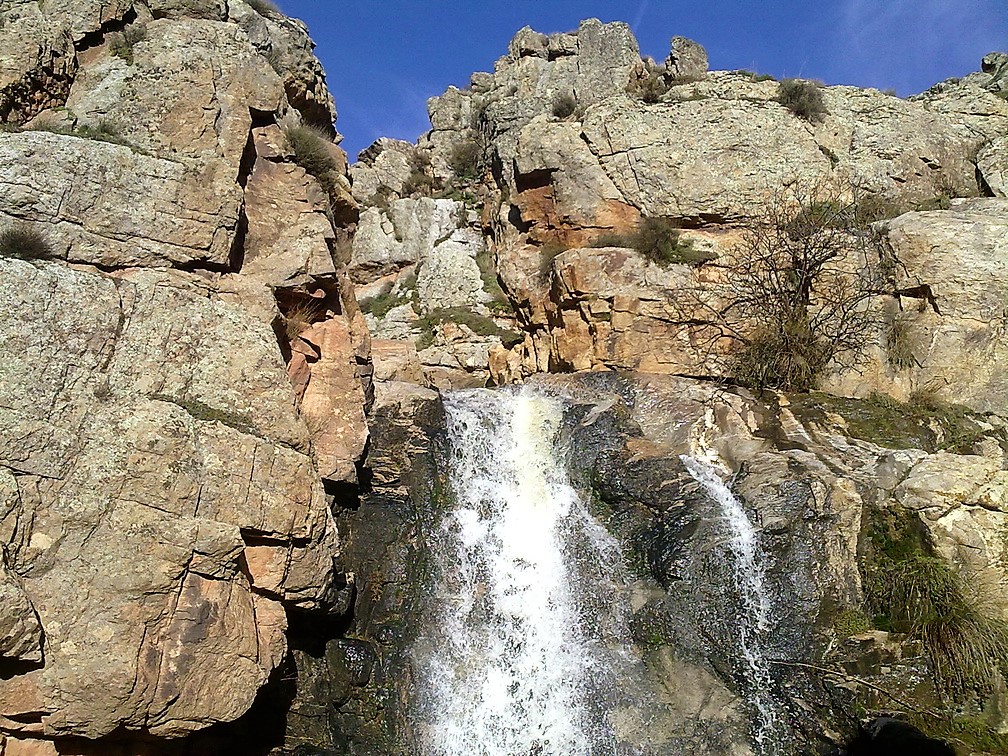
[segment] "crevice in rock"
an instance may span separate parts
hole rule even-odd
[[[980,197],[994,197],[996,196],[986,179],[979,165],[974,164],[974,166],[976,185],[977,183],[978,192]]]
[[[137,10],[130,8],[119,18],[110,19],[102,24],[98,29],[84,34],[74,43],[74,48],[78,53],[104,44],[107,35],[116,32],[121,32],[128,26],[136,22],[138,18]]]
[[[553,169],[538,169],[525,173],[521,173],[515,165],[514,172],[514,179],[517,192],[521,193],[530,190],[547,188],[552,186]]]

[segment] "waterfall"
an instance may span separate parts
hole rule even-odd
[[[758,542],[756,532],[742,505],[712,467],[684,454],[681,459],[690,475],[700,483],[720,508],[730,535],[729,546],[732,553],[732,563],[743,612],[738,628],[740,646],[749,699],[758,714],[754,735],[757,751],[761,753],[773,753],[777,723],[776,708],[771,695],[771,681],[768,662],[763,648],[763,639],[770,626],[770,611],[769,598],[764,586],[763,555]]]
[[[422,753],[432,756],[561,756],[613,754],[612,735],[595,689],[611,664],[599,661],[604,654],[606,617],[595,615],[600,602],[583,593],[608,590],[604,574],[583,581],[574,552],[586,555],[594,570],[621,562],[615,541],[590,517],[571,486],[554,447],[564,410],[558,401],[524,391],[469,390],[444,396],[450,452],[448,475],[454,506],[437,535],[434,556],[441,570],[434,599],[437,608],[418,660]]]

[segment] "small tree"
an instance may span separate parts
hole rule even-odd
[[[896,267],[879,234],[860,218],[858,199],[836,200],[837,193],[818,187],[809,190],[793,184],[772,198],[743,234],[737,246],[726,256],[723,280],[710,289],[694,291],[677,301],[683,323],[693,327],[694,343],[707,346],[726,374],[751,387],[804,391],[812,389],[830,366],[850,367],[860,362],[875,335],[876,325],[868,307],[870,298],[894,289],[890,281]]]

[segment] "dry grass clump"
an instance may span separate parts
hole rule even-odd
[[[289,341],[293,342],[303,333],[311,327],[313,323],[319,320],[323,310],[321,304],[312,300],[295,303],[284,315],[284,320],[283,324],[285,333]]]
[[[573,115],[577,112],[578,105],[575,97],[571,92],[558,95],[553,101],[552,106],[552,114],[559,119],[565,119]]]
[[[822,94],[822,85],[814,81],[793,78],[782,80],[778,87],[777,100],[797,116],[813,123],[823,121],[828,112]]]
[[[33,225],[23,222],[16,222],[0,232],[0,257],[15,258],[25,260],[33,260],[48,259],[54,257],[54,252],[50,243],[44,234]]]
[[[320,129],[306,125],[301,125],[286,128],[284,132],[288,145],[295,155],[295,162],[311,175],[321,179],[327,175],[338,170],[339,166],[330,151],[328,146],[331,141],[328,136]]]

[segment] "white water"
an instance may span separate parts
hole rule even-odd
[[[435,601],[440,609],[419,664],[423,752],[432,756],[572,756],[615,752],[591,687],[602,673],[596,661],[599,640],[584,629],[576,569],[566,551],[573,531],[598,564],[617,561],[614,542],[590,519],[569,483],[553,447],[563,414],[559,402],[525,392],[460,391],[444,398],[451,449],[450,485],[456,508],[445,520],[434,557],[445,567]]]
[[[758,543],[756,532],[742,505],[712,467],[689,456],[682,454],[681,459],[691,476],[698,481],[719,506],[730,534],[729,544],[733,558],[733,568],[744,614],[739,623],[739,643],[744,661],[744,672],[749,690],[749,698],[758,712],[758,723],[753,733],[759,753],[773,753],[774,734],[777,729],[776,709],[771,696],[771,681],[767,659],[763,649],[763,639],[770,626],[770,602],[764,587],[763,555]]]

